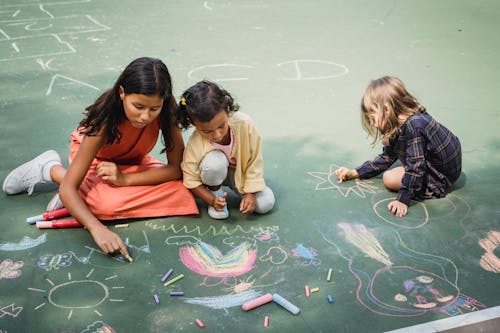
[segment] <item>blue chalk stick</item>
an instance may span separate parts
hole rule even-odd
[[[333,299],[331,295],[327,295],[327,299],[328,303],[333,304]]]
[[[159,304],[160,302],[159,298],[157,294],[153,294],[154,299],[156,304]]]
[[[281,296],[275,293],[272,297],[274,302],[278,304],[293,314],[296,315],[300,313],[300,309]]]

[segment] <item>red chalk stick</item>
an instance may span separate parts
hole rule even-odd
[[[244,311],[248,311],[267,303],[271,302],[273,300],[272,295],[269,293],[262,296],[252,300],[246,302],[242,304],[242,308]]]

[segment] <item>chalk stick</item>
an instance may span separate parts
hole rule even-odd
[[[328,303],[333,304],[333,299],[331,295],[327,295],[327,299]]]
[[[204,328],[204,326],[203,322],[200,321],[202,320],[197,319],[195,320],[197,324],[200,328]]]
[[[116,223],[115,228],[126,228],[130,225],[128,224],[117,224]]]
[[[157,294],[153,294],[154,300],[156,304],[159,304],[160,302],[159,298]]]
[[[332,273],[332,269],[330,268],[328,271],[327,277],[327,281],[330,282],[331,280]]]
[[[320,290],[317,286],[316,288],[313,288],[309,291],[312,293],[318,292]]]
[[[167,286],[176,282],[184,277],[184,276],[185,275],[181,274],[172,279],[164,283],[164,286]]]
[[[309,286],[307,285],[305,285],[305,295],[308,299],[310,297],[310,293]]]
[[[300,309],[281,296],[275,293],[272,297],[274,302],[278,304],[293,314],[296,315],[300,313]]]
[[[268,327],[269,323],[269,316],[265,316],[264,319],[264,327]]]
[[[184,292],[180,291],[172,291],[168,294],[171,296],[183,296],[184,294]]]
[[[161,279],[161,282],[164,283],[165,283],[165,282],[171,274],[172,274],[173,270],[171,267]]]
[[[271,302],[273,300],[273,296],[269,293],[254,299],[246,302],[242,304],[242,308],[244,311],[248,311],[267,303]]]

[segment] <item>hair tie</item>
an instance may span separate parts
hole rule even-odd
[[[181,105],[186,106],[186,101],[185,97],[182,97],[180,101]]]

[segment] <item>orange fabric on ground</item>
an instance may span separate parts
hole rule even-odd
[[[192,193],[184,187],[182,181],[171,181],[156,185],[119,187],[108,184],[95,174],[95,166],[102,160],[115,162],[123,174],[145,170],[163,165],[158,159],[148,155],[155,145],[159,135],[159,127],[156,121],[142,129],[133,128],[129,122],[125,121],[119,126],[122,137],[119,143],[108,145],[100,149],[79,189],[79,194],[86,203],[91,211],[98,219],[107,220],[129,218],[154,217],[198,214],[198,209]],[[71,163],[79,148],[83,136],[76,130],[71,135],[71,142],[69,159]]]

